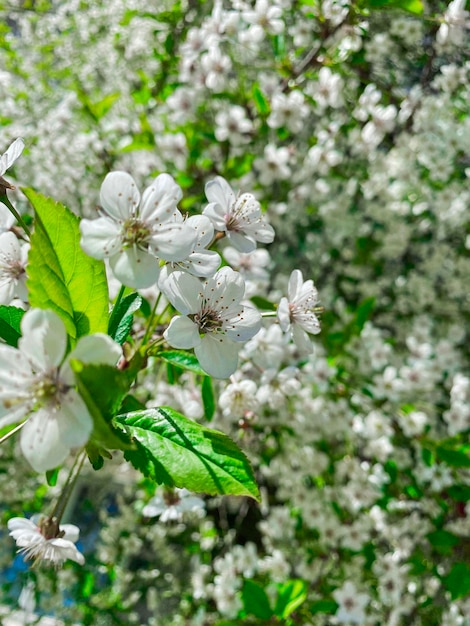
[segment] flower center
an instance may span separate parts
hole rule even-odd
[[[147,224],[136,218],[130,218],[124,222],[121,235],[122,241],[124,247],[130,247],[134,245],[143,245],[148,239],[151,231]]]
[[[218,312],[212,309],[203,309],[199,312],[192,316],[193,321],[198,325],[200,334],[204,334],[212,332],[216,332],[222,326],[222,322],[220,316]]]
[[[32,387],[32,397],[35,403],[35,407],[36,409],[47,404],[52,400],[56,400],[57,405],[60,405],[60,399],[57,397],[68,392],[68,386],[61,381],[59,377],[59,373],[57,369],[53,369],[45,373],[43,372]]]

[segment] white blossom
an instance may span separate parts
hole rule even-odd
[[[219,176],[205,185],[206,196],[209,201],[203,212],[213,223],[216,230],[224,232],[234,247],[241,252],[252,252],[256,247],[256,242],[271,243],[274,238],[274,230],[266,221],[261,211],[260,204],[251,193],[235,194],[230,186],[224,178]]]
[[[27,559],[33,559],[39,561],[45,561],[57,568],[62,566],[65,561],[69,559],[83,565],[85,561],[84,557],[75,545],[79,536],[79,528],[71,524],[58,525],[54,519],[36,515],[30,519],[20,518],[11,518],[8,522],[9,533],[15,540],[20,552],[24,554]]]
[[[195,232],[184,221],[176,206],[182,195],[182,191],[170,175],[164,173],[157,176],[152,185],[145,190],[141,198],[133,178],[125,172],[117,171],[108,174],[102,184],[100,194],[100,199],[104,215],[96,220],[83,219],[80,224],[80,228],[82,236],[81,245],[86,253],[97,259],[109,258],[110,267],[116,277],[125,285],[136,288],[144,288],[156,283],[159,275],[160,259],[167,261],[182,261],[193,251],[196,238]]]
[[[21,324],[22,336],[18,343],[18,348],[0,344],[0,428],[27,419],[21,431],[21,449],[27,460],[36,471],[41,472],[54,468],[62,463],[72,448],[83,446],[87,442],[92,430],[92,419],[85,404],[75,388],[74,376],[69,364],[71,358],[87,363],[117,364],[122,349],[105,334],[96,334],[80,338],[75,348],[64,361],[67,345],[67,334],[63,322],[54,312],[35,309],[31,309],[24,314]]]
[[[164,335],[169,344],[176,348],[193,348],[202,368],[213,377],[226,378],[236,371],[238,360],[238,353],[241,345],[257,333],[261,324],[261,317],[256,309],[241,304],[244,294],[244,282],[241,276],[228,267],[224,267],[211,278],[202,283],[195,277],[185,273],[176,271],[169,276],[164,285],[164,292],[171,303],[182,315],[173,317]]]
[[[25,268],[27,261],[29,248],[29,244],[20,242],[12,232],[5,232],[0,234],[0,305],[9,305],[15,296],[23,301],[27,301],[28,294],[26,286],[26,279]]]
[[[311,343],[307,333],[316,334],[320,333],[320,325],[315,310],[318,305],[318,293],[314,285],[312,280],[303,281],[301,270],[294,270],[291,274],[288,287],[288,297],[283,297],[280,302],[278,308],[278,317],[280,325],[283,331],[291,335],[295,343],[301,351],[310,352],[312,351]]]

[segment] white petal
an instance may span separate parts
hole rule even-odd
[[[248,306],[244,306],[242,309],[241,314],[230,320],[228,328],[226,324],[224,324],[224,329],[227,335],[232,340],[238,342],[243,342],[247,341],[256,335],[260,329],[262,320],[260,313],[255,308]]]
[[[75,359],[84,363],[94,363],[115,366],[122,355],[122,348],[107,335],[100,333],[81,337],[73,351],[69,354],[60,371],[60,377],[62,381],[69,385],[75,385],[74,374],[69,365],[70,359]]]
[[[64,324],[59,316],[50,310],[31,309],[24,314],[21,322],[22,336],[18,344],[20,351],[28,357],[32,363],[35,363],[39,370],[44,370],[60,365],[66,352],[67,344],[67,334]]]
[[[212,336],[208,334],[202,338],[200,346],[195,347],[195,353],[202,368],[210,375],[216,378],[227,378],[236,371],[238,364],[238,357],[239,345],[220,335]]]
[[[175,271],[168,276],[168,278],[161,287],[162,291],[176,310],[185,315],[198,312],[201,306],[200,295],[202,288],[201,282],[195,277],[180,271]]]
[[[300,294],[303,283],[303,278],[302,274],[300,270],[296,269],[297,270],[293,270],[290,276],[288,287],[288,294],[289,302],[294,302]]]
[[[108,173],[102,184],[100,191],[100,202],[102,207],[109,215],[117,220],[125,220],[134,215],[140,200],[140,194],[133,178],[128,173],[120,171]]]
[[[16,223],[16,219],[7,207],[2,203],[0,203],[0,231],[7,231]]]
[[[84,402],[77,392],[72,389],[65,395],[61,397],[61,405],[59,410],[56,415],[61,441],[68,449],[81,447],[88,441],[93,427],[93,421]]]
[[[121,231],[121,227],[119,223],[107,217],[102,217],[94,220],[82,219],[80,223],[81,238],[80,244],[85,253],[96,259],[103,259],[118,253],[122,246]]]
[[[78,541],[80,531],[78,527],[72,524],[60,524],[60,531],[64,531],[63,539],[75,543]]]
[[[216,203],[210,203],[205,207],[203,211],[203,215],[207,217],[212,223],[215,229],[219,231],[227,231],[227,225],[224,216],[228,214],[220,204]]]
[[[143,195],[141,208],[139,212],[139,218],[145,222],[170,220],[176,209],[177,204],[181,199],[183,195],[181,189],[169,174],[163,173],[156,177],[153,184],[144,191]]]
[[[159,274],[159,262],[156,257],[135,247],[122,250],[117,254],[110,258],[110,267],[115,277],[124,285],[138,289],[152,286],[157,282]]]
[[[229,213],[232,206],[236,199],[234,192],[228,183],[224,178],[217,176],[216,178],[205,185],[205,194],[210,203],[214,202],[219,204],[223,208],[225,213]]]
[[[199,277],[209,277],[214,275],[217,271],[220,265],[221,261],[220,255],[214,251],[208,250],[203,250],[192,253],[185,262],[187,272]]]
[[[161,258],[167,261],[179,261],[187,258],[194,248],[196,243],[197,237],[196,232],[185,223],[168,223],[158,227],[158,231],[153,233],[149,240],[149,248],[152,253]]]
[[[170,324],[164,333],[164,337],[169,344],[175,348],[186,349],[192,348],[199,345],[201,341],[199,334],[197,325],[185,316],[174,316],[171,321]]]
[[[52,469],[60,465],[65,459],[69,452],[69,447],[64,444],[61,438],[58,422],[54,413],[46,409],[40,409],[32,415],[22,428],[20,442],[21,447],[23,454],[35,471],[42,472]]]
[[[278,306],[277,313],[277,318],[278,316],[280,326],[283,332],[287,332],[291,324],[289,302],[287,298],[283,297],[280,301]]]
[[[298,326],[293,324],[292,331],[292,337],[296,345],[301,353],[305,354],[309,354],[313,352],[313,346],[309,337],[307,333]]]
[[[246,235],[241,232],[231,231],[227,231],[227,236],[233,246],[234,247],[241,252],[246,253],[251,252],[256,249],[256,242],[253,238]]]
[[[54,558],[49,559],[53,561],[61,562],[67,559],[73,560],[81,565],[83,565],[85,561],[84,557],[72,542],[67,540],[63,538],[55,538],[48,541],[54,549],[56,553]]]
[[[9,169],[22,153],[25,145],[23,138],[17,138],[9,147],[5,153],[0,157],[0,176],[3,176],[7,169]]]
[[[186,224],[195,230],[197,235],[197,248],[199,249],[204,248],[210,244],[214,236],[214,227],[210,219],[204,215],[193,215],[186,220]]]

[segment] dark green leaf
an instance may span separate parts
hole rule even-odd
[[[9,346],[17,347],[18,341],[21,336],[21,331],[20,327],[22,318],[25,312],[23,309],[12,306],[0,306],[0,338],[4,340]]]
[[[333,600],[320,600],[310,605],[310,612],[313,614],[319,613],[334,614],[338,608],[338,604]]]
[[[47,484],[51,487],[55,486],[56,485],[59,473],[59,468],[54,468],[56,469],[49,470],[46,472],[46,476]]]
[[[219,432],[204,427],[190,420],[168,407],[161,407],[117,416],[116,422],[124,426],[135,441],[138,449],[134,451],[125,451],[125,458],[147,477],[170,486],[185,487],[196,492],[204,492],[212,495],[225,494],[250,496],[258,499],[259,494],[250,464],[245,455],[230,438]]]
[[[132,293],[122,299],[117,306],[113,308],[109,321],[108,334],[118,343],[122,345],[126,339],[132,327],[133,321],[133,315],[140,307],[142,303],[142,299],[138,293]]]
[[[35,229],[31,237],[31,247],[27,266],[29,298],[31,306],[55,311],[63,321],[73,344],[80,336],[106,331],[108,326],[108,295],[106,274],[104,263],[87,256],[80,247],[79,219],[64,206],[30,189],[22,189],[34,208],[36,214]]]
[[[454,467],[470,467],[470,455],[466,449],[462,447],[461,449],[454,449],[442,447],[438,447],[436,450],[437,457],[448,465]]]
[[[470,593],[470,565],[463,562],[456,562],[452,567],[448,575],[443,578],[444,585],[450,593],[453,600],[465,596]]]
[[[242,589],[242,597],[244,608],[247,614],[251,614],[261,619],[266,620],[270,619],[273,614],[267,594],[261,586],[252,580],[245,580]]]
[[[211,421],[214,415],[215,411],[215,401],[213,389],[212,382],[211,378],[207,376],[203,376],[201,388],[204,411],[204,415],[207,420]]]
[[[459,544],[460,540],[458,537],[447,531],[443,530],[437,530],[427,535],[430,542],[436,550],[438,552],[441,554],[449,554],[452,552],[452,548],[458,544]]]

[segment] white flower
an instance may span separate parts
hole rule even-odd
[[[165,490],[162,496],[158,495],[154,496],[144,507],[142,511],[143,516],[148,517],[160,517],[160,521],[164,523],[169,522],[178,522],[182,520],[184,513],[190,512],[195,513],[200,513],[204,510],[205,506],[204,500],[191,494],[188,490],[177,488],[173,490]]]
[[[0,234],[0,305],[9,305],[15,296],[26,302],[28,295],[25,282],[26,279],[25,268],[28,256],[29,244],[21,244],[15,235],[11,232],[5,232]]]
[[[335,590],[332,595],[339,606],[335,616],[340,623],[350,623],[363,624],[365,619],[364,607],[370,602],[370,598],[368,594],[364,593],[358,593],[355,586],[351,581],[346,581],[341,588]]]
[[[68,558],[82,565],[84,564],[84,557],[74,545],[79,538],[79,528],[71,524],[58,525],[55,519],[36,515],[30,519],[20,518],[13,518],[8,521],[9,533],[15,540],[20,552],[28,559],[47,561],[56,567],[60,567]]]
[[[23,138],[17,138],[9,147],[5,153],[0,156],[0,192],[2,187],[8,189],[14,189],[14,187],[4,180],[3,176],[8,169],[12,166],[22,153],[25,145]]]
[[[232,189],[225,179],[219,176],[206,184],[205,189],[206,196],[210,204],[204,209],[203,214],[210,218],[216,230],[224,232],[234,247],[241,252],[252,252],[256,247],[256,242],[271,243],[274,238],[274,230],[265,220],[259,203],[252,194],[246,193],[235,195]]]
[[[195,232],[184,221],[176,206],[182,195],[182,191],[169,174],[160,174],[144,192],[140,206],[140,194],[132,177],[128,173],[118,171],[109,173],[101,185],[100,200],[104,215],[96,220],[83,219],[80,224],[82,237],[81,246],[86,253],[95,258],[101,259],[108,258],[112,272],[125,285],[136,288],[146,288],[156,283],[159,275],[159,258],[168,261],[182,261],[193,251],[196,237]]]
[[[67,345],[67,334],[63,322],[54,312],[32,309],[24,314],[21,324],[22,335],[17,348],[0,344],[0,428],[28,418],[21,431],[21,448],[24,455],[33,468],[39,472],[55,468],[64,461],[71,448],[82,446],[87,442],[92,430],[92,419],[81,397],[75,389],[74,376],[69,364],[71,358],[87,363],[116,364],[121,354],[121,348],[105,334],[98,334],[82,337],[63,363]]]
[[[220,256],[217,252],[206,249],[206,246],[210,245],[214,236],[214,228],[209,218],[203,215],[195,215],[187,218],[186,222],[187,226],[193,229],[196,238],[191,252],[186,258],[180,261],[169,262],[161,270],[159,281],[159,285],[163,286],[165,281],[170,273],[175,270],[182,270],[199,277],[208,277],[213,275],[219,267],[221,262]]]
[[[261,316],[254,308],[242,305],[245,287],[241,276],[228,267],[224,267],[203,283],[193,276],[182,272],[175,272],[169,276],[165,284],[165,294],[173,306],[184,315],[174,317],[163,335],[169,344],[176,348],[193,348],[202,368],[209,374],[217,378],[226,378],[236,371],[238,363],[238,354],[241,344],[254,336],[260,328]]]
[[[452,0],[449,4],[444,14],[442,23],[437,33],[436,40],[441,46],[449,43],[457,46],[465,44],[465,30],[470,27],[469,12],[465,10],[466,0]]]
[[[288,287],[288,298],[281,298],[277,312],[280,325],[283,331],[291,335],[295,343],[301,351],[312,352],[312,347],[307,333],[316,334],[320,333],[320,325],[317,317],[314,311],[318,304],[318,293],[314,285],[312,280],[303,281],[301,270],[294,270],[291,274]]]

